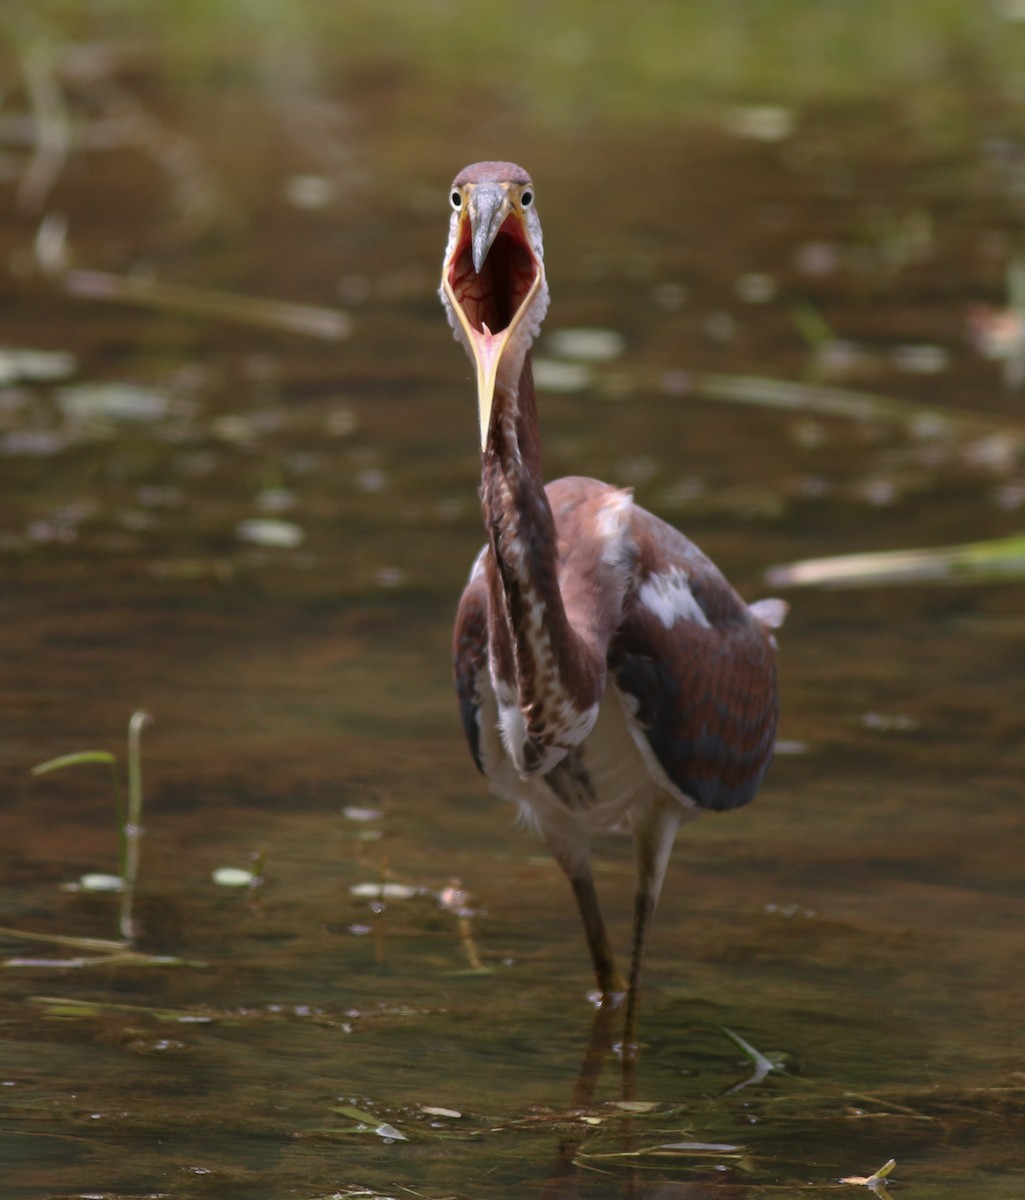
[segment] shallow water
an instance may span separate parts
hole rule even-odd
[[[117,868],[109,775],[92,765],[32,778],[32,765],[77,749],[123,750],[128,715],[143,708],[144,835],[137,905],[139,951],[178,960],[69,964],[99,952],[3,934],[0,1195],[725,1197],[823,1190],[897,1160],[893,1180],[923,1196],[1019,1196],[1025,1170],[1025,1037],[1022,1032],[1022,582],[785,591],[792,610],[781,636],[782,750],[755,805],[684,829],[654,929],[632,1110],[611,1056],[585,1107],[575,1089],[592,1028],[587,957],[565,883],[543,849],[482,786],[463,747],[449,681],[448,635],[456,598],[482,536],[476,502],[475,419],[468,370],[433,295],[447,221],[445,186],[457,167],[499,142],[535,172],[554,298],[547,331],[597,327],[622,335],[624,351],[567,392],[542,340],[544,434],[549,475],[582,471],[635,487],[639,501],[684,527],[753,599],[772,566],[818,555],[958,543],[1016,532],[1025,500],[1019,396],[967,336],[971,304],[1000,305],[1020,223],[1020,112],[967,91],[979,136],[955,135],[899,104],[802,108],[790,135],[759,141],[711,110],[682,122],[582,128],[575,141],[499,96],[482,103],[479,134],[450,115],[435,139],[415,140],[404,122],[423,98],[421,78],[352,73],[310,91],[230,73],[170,87],[153,47],[110,48],[91,75],[60,76],[85,139],[37,208],[15,202],[29,152],[5,128],[5,345],[73,355],[74,366],[13,364],[0,394],[0,681],[6,748],[0,763],[0,926],[57,937],[115,938],[117,898],[62,889],[86,872]],[[352,335],[336,342],[163,304],[111,304],[66,293],[73,267],[348,311]],[[713,374],[830,384],[894,399],[867,416],[714,400]],[[603,845],[598,881],[618,944],[625,945],[633,882],[628,845]],[[67,216],[69,259],[43,274],[31,249],[44,213]],[[211,882],[217,868],[250,866],[259,857],[263,886],[234,892]],[[729,1030],[775,1064],[763,1079]],[[809,344],[808,314],[825,321],[837,339]],[[367,897],[353,887],[402,884],[404,895]],[[129,137],[113,118],[151,119]]]

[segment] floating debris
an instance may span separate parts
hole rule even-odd
[[[591,384],[593,376],[590,367],[585,363],[564,361],[552,358],[536,358],[533,364],[535,381],[538,388],[544,391],[564,393],[571,393],[586,390]]]
[[[1003,432],[996,432],[971,442],[966,448],[964,454],[965,461],[975,467],[980,467],[1001,474],[1007,473],[1016,466],[1022,448],[1020,440],[1011,434]]]
[[[942,346],[924,344],[899,346],[892,351],[892,361],[898,370],[911,374],[929,375],[942,373],[949,365],[949,352]]]
[[[112,421],[151,423],[164,419],[168,414],[170,407],[169,397],[161,391],[143,385],[125,382],[93,382],[59,388],[55,395],[58,406],[67,420],[83,424]]]
[[[838,268],[840,257],[837,247],[830,242],[811,242],[801,245],[794,253],[794,263],[798,270],[805,274],[813,276],[824,276],[832,273]]]
[[[382,492],[389,486],[390,480],[387,472],[377,467],[366,467],[357,472],[353,481],[357,489],[366,494],[374,494]]]
[[[37,230],[33,247],[35,262],[42,274],[47,277],[59,277],[69,268],[70,256],[67,238],[68,223],[67,216],[52,212],[44,215]]]
[[[345,806],[342,810],[342,814],[346,819],[356,822],[367,822],[381,819],[383,815],[381,810],[373,807],[353,806]]]
[[[336,199],[337,191],[335,184],[326,177],[309,174],[291,176],[285,183],[284,194],[286,199],[293,207],[304,210],[313,210],[325,208]]]
[[[409,1141],[408,1137],[389,1123],[382,1121],[374,1115],[349,1105],[341,1105],[331,1110],[355,1123],[353,1133],[374,1133],[387,1143],[393,1143],[397,1141]]]
[[[122,892],[126,886],[125,879],[118,875],[99,873],[89,873],[82,876],[78,882],[78,886],[82,891],[101,892]]]
[[[640,1114],[652,1112],[659,1107],[658,1103],[653,1101],[620,1100],[612,1102],[612,1106],[622,1111],[634,1114]]]
[[[773,753],[777,756],[784,755],[797,756],[809,753],[811,749],[808,742],[798,739],[787,739],[783,738],[776,741]]]
[[[728,109],[724,114],[723,123],[727,131],[739,137],[767,143],[782,141],[793,134],[796,122],[794,110],[780,106],[760,105],[758,106],[738,106]]]
[[[545,338],[545,350],[556,358],[580,362],[597,363],[611,361],[619,357],[625,349],[625,340],[618,332],[599,328],[568,328],[553,332]]]
[[[382,1122],[374,1128],[374,1133],[381,1138],[387,1145],[396,1141],[409,1141],[408,1137],[399,1131],[393,1126],[386,1122]]]
[[[21,382],[50,382],[66,378],[75,372],[77,364],[73,355],[67,352],[7,347],[0,347],[0,386],[7,386]]]
[[[48,430],[15,430],[0,437],[0,456],[9,457],[42,458],[51,457],[64,451],[70,443],[67,435],[58,431]]]
[[[766,304],[776,297],[778,289],[778,284],[772,276],[762,273],[748,273],[739,277],[735,283],[735,290],[739,298],[748,304]]]
[[[357,897],[373,899],[410,899],[420,894],[420,889],[412,886],[393,882],[368,882],[350,886],[350,894]]]
[[[242,541],[263,547],[283,549],[295,549],[303,543],[306,534],[299,526],[287,521],[270,518],[252,518],[240,522],[235,529],[236,536]]]
[[[840,1183],[867,1187],[882,1196],[886,1196],[885,1182],[896,1166],[895,1159],[891,1159],[869,1177],[856,1176],[842,1177]]]
[[[231,867],[221,867],[212,872],[213,882],[222,887],[239,888],[245,887],[252,888],[259,882],[259,876],[248,870]]]
[[[919,728],[918,722],[912,717],[906,714],[885,714],[874,711],[870,711],[863,714],[860,722],[864,728],[872,731],[888,733],[895,732],[912,732]]]

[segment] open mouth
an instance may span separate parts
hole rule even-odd
[[[470,221],[462,220],[459,239],[446,274],[449,290],[456,305],[473,335],[488,337],[508,331],[528,297],[539,274],[537,263],[526,239],[522,223],[517,216],[510,214],[504,221],[485,258],[479,274],[475,271],[472,258]]]
[[[544,270],[529,243],[521,215],[508,213],[486,251],[479,273],[474,266],[474,226],[468,215],[462,217],[455,248],[443,271],[444,288],[464,333],[476,367],[481,446],[486,446],[500,362],[511,338],[542,284]]]

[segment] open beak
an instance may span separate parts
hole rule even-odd
[[[543,265],[531,246],[524,218],[511,202],[506,188],[497,183],[480,183],[472,188],[458,217],[459,224],[453,251],[443,268],[443,287],[467,338],[476,366],[481,445],[486,445],[500,361],[513,335],[544,280]]]

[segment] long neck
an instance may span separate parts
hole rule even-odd
[[[492,549],[489,577],[492,661],[499,683],[514,694],[525,723],[522,768],[529,771],[548,766],[579,739],[580,717],[596,705],[603,683],[603,664],[591,663],[570,623],[558,582],[558,549],[554,517],[543,486],[537,412],[531,364],[528,354],[517,385],[497,388],[490,431],[482,457],[482,510]]]

